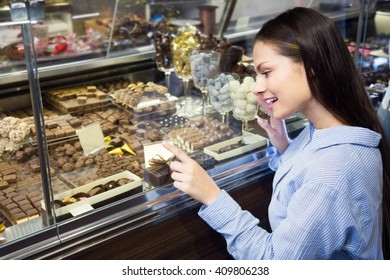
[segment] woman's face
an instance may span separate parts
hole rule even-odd
[[[279,119],[284,119],[292,115],[298,111],[306,115],[315,102],[310,91],[303,63],[294,63],[291,59],[281,55],[274,49],[272,45],[257,41],[254,46],[253,55],[254,64],[257,73],[255,86],[253,91],[256,96],[259,103],[269,115]]]

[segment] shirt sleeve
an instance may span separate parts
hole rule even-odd
[[[268,165],[271,170],[276,171],[278,168],[281,162],[281,158],[282,154],[276,149],[276,152],[270,160]]]
[[[199,212],[200,217],[204,220],[215,230],[225,237],[229,253],[236,259],[330,259],[333,252],[341,248],[345,241],[347,228],[350,232],[359,232],[354,229],[355,225],[345,202],[333,189],[322,186],[308,186],[302,188],[296,193],[286,209],[286,218],[282,221],[277,229],[270,233],[259,226],[259,220],[243,209],[223,190],[218,198],[209,206],[202,206]],[[351,245],[359,243],[352,240]]]
[[[224,236],[227,242],[227,248],[230,254],[236,259],[260,259],[264,256],[258,256],[254,257],[255,252],[265,251],[261,248],[263,243],[267,243],[270,237],[269,233],[265,230],[258,226],[260,221],[247,211],[243,211],[236,201],[228,194],[223,189],[219,196],[208,206],[203,205],[199,212],[199,216],[215,230]],[[257,247],[256,250],[253,246]]]
[[[279,150],[275,149],[276,151],[276,152],[270,160],[268,165],[271,170],[276,171],[281,163],[281,158],[283,154],[284,153],[280,153]],[[288,139],[289,145],[293,142],[292,141],[289,137]]]

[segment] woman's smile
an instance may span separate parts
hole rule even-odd
[[[272,97],[270,98],[263,98],[264,102],[269,106],[270,106],[279,100],[278,99],[277,97]]]

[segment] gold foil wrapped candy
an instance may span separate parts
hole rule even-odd
[[[186,78],[190,79],[191,77],[190,59],[189,58],[191,54],[194,50],[198,50],[200,47],[200,34],[198,30],[192,25],[188,25],[188,26],[180,28],[177,35],[173,40],[171,46],[173,57],[173,61],[176,74],[181,78]]]
[[[106,136],[104,139],[104,140],[106,144],[106,149],[110,155],[123,155],[127,153],[129,154],[136,155],[136,154],[130,147],[127,143],[119,143],[121,145],[117,145],[119,144],[117,143],[113,143],[110,136]]]

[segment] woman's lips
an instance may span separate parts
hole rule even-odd
[[[270,98],[266,98],[265,97],[264,102],[269,106],[276,102],[278,99],[277,97],[274,97]]]

